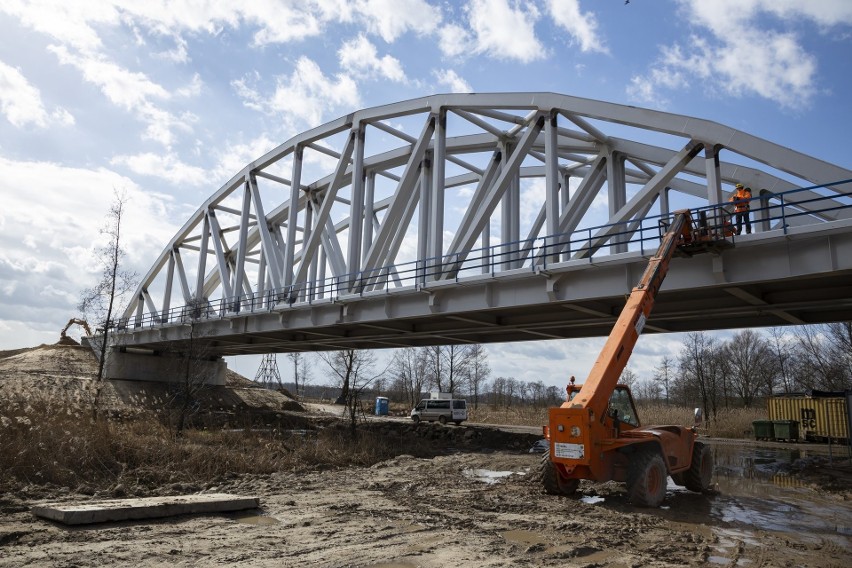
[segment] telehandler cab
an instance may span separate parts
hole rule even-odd
[[[658,507],[665,497],[667,478],[670,474],[675,482],[699,493],[710,486],[714,462],[709,447],[697,440],[696,428],[673,425],[641,427],[629,387],[617,383],[650,313],[671,259],[677,252],[686,256],[731,246],[724,229],[709,227],[703,214],[695,223],[689,210],[676,212],[639,283],[633,290],[588,377],[583,385],[568,384],[566,401],[560,407],[549,409],[549,422],[543,431],[549,447],[542,458],[540,474],[545,490],[552,494],[573,494],[581,479],[626,482],[629,499],[638,506]]]

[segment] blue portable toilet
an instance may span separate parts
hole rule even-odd
[[[389,399],[386,397],[377,397],[375,404],[375,416],[384,416],[388,415],[389,403]]]

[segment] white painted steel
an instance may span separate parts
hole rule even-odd
[[[846,247],[852,210],[849,185],[824,185],[852,178],[851,171],[714,122],[686,116],[551,93],[494,93],[437,95],[360,110],[298,135],[246,166],[211,195],[175,235],[147,273],[123,316],[118,342],[141,345],[156,343],[155,336],[178,339],[187,304],[210,303],[205,313],[226,323],[210,332],[214,337],[288,329],[306,313],[312,327],[333,315],[339,325],[375,324],[374,306],[385,304],[380,319],[422,318],[424,324],[439,314],[473,314],[480,310],[512,312],[526,305],[527,286],[540,287],[543,305],[606,298],[600,271],[585,277],[598,293],[565,295],[565,288],[579,287],[577,268],[628,260],[630,267],[655,247],[648,231],[659,215],[681,207],[695,209],[725,202],[737,181],[752,187],[755,199],[752,223],[757,237],[786,240],[794,227],[800,240],[809,235],[815,251],[836,259],[839,247]],[[563,337],[582,332],[543,331],[533,322],[514,325],[512,337]],[[718,267],[740,253],[720,252],[714,266],[694,261],[720,284],[727,278]],[[264,347],[262,337],[253,350],[299,350],[299,344],[281,334]],[[422,342],[462,341],[461,335],[419,334]],[[767,245],[776,256],[769,262],[789,264],[789,256]],[[412,301],[377,300],[413,292]],[[834,249],[822,252],[826,232],[832,234]],[[465,300],[471,287],[488,299]],[[780,308],[784,322],[799,318]],[[306,348],[334,348],[316,340]],[[841,259],[831,271],[850,270]],[[725,213],[715,209],[709,214],[715,220]],[[236,339],[240,352],[252,352]],[[693,274],[693,286],[705,276]],[[593,206],[606,198],[607,208]],[[752,282],[752,274],[736,284]]]

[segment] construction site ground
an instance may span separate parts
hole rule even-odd
[[[93,501],[100,497],[34,485],[0,496],[0,566],[323,566],[426,567],[569,566],[573,567],[770,566],[848,567],[852,540],[852,476],[845,448],[818,446],[710,440],[717,463],[713,491],[699,495],[670,484],[666,500],[660,509],[642,509],[629,504],[622,484],[583,482],[577,495],[568,498],[544,494],[534,472],[542,454],[529,452],[537,437],[535,431],[478,425],[412,424],[404,419],[372,418],[359,426],[392,440],[402,436],[421,436],[440,443],[434,456],[425,458],[402,454],[371,466],[255,475],[229,476],[182,486],[184,493],[227,493],[260,497],[261,508],[240,513],[183,516],[164,519],[70,527],[33,517],[30,509],[39,503]],[[328,421],[341,407],[307,408],[306,420]],[[41,387],[62,388],[54,376],[40,376]],[[12,376],[8,363],[0,368],[0,381]],[[162,494],[174,494],[175,487],[162,487]],[[258,406],[281,404],[266,398]],[[15,388],[25,388],[19,372]]]

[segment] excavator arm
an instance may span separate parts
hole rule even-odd
[[[561,406],[580,409],[587,409],[597,416],[603,416],[611,396],[635,346],[653,307],[656,296],[668,270],[670,260],[679,246],[691,244],[693,240],[691,215],[688,209],[676,212],[673,221],[662,238],[659,248],[650,260],[640,281],[632,291],[607,341],[578,394],[571,401],[567,401]]]
[[[72,325],[76,324],[82,327],[85,331],[87,336],[91,337],[92,333],[86,321],[82,319],[72,318],[68,322],[61,331],[60,337],[65,339],[67,331]]]
[[[639,423],[626,423],[621,415],[607,413],[611,397],[654,305],[654,301],[668,270],[671,259],[679,248],[686,253],[714,243],[714,235],[706,230],[706,225],[694,228],[691,211],[683,210],[675,213],[673,220],[662,237],[659,247],[649,262],[638,285],[633,289],[609,337],[583,385],[570,387],[571,395],[560,407],[550,409],[545,434],[550,443],[550,458],[560,479],[571,479],[573,484],[579,479],[610,480],[624,477],[624,456],[616,450],[632,443],[626,432],[637,427]],[[632,400],[626,387],[617,387],[624,391],[622,395]]]

